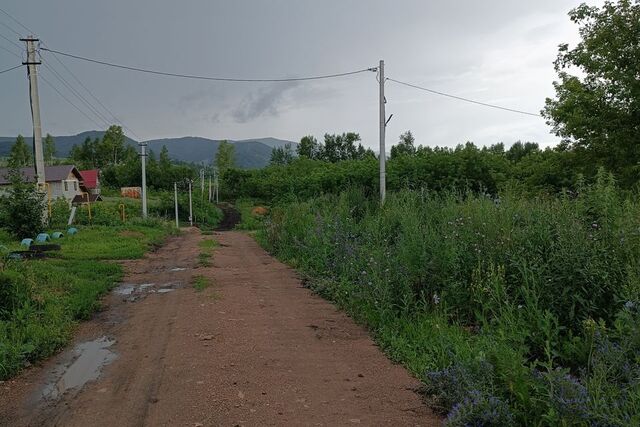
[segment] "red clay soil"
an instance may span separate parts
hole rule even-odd
[[[215,234],[221,246],[214,251],[212,267],[197,268],[198,241],[203,238],[196,230],[190,230],[142,260],[127,262],[125,283],[158,283],[189,284],[195,274],[212,280],[212,286],[199,292],[189,285],[166,293],[153,293],[132,302],[121,295],[112,294],[105,299],[106,309],[79,328],[76,342],[106,336],[116,341],[112,348],[118,357],[103,369],[100,377],[80,388],[70,390],[57,399],[42,399],[43,385],[51,380],[51,371],[65,357],[64,353],[37,367],[33,367],[14,380],[0,384],[0,422],[4,425],[117,426],[166,426],[307,425],[312,426],[361,425],[440,425],[440,419],[429,411],[415,390],[420,384],[400,366],[391,363],[369,338],[365,330],[329,303],[304,288],[294,271],[265,253],[249,235],[232,231]]]

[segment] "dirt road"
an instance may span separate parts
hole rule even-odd
[[[80,327],[74,345],[67,351],[40,366],[32,368],[16,379],[0,385],[0,423],[10,425],[109,426],[135,426],[338,425],[440,425],[438,418],[432,415],[413,390],[419,385],[402,367],[392,364],[373,343],[365,331],[333,306],[302,287],[294,271],[269,256],[246,234],[229,231],[212,236],[222,245],[215,250],[211,267],[197,267],[198,243],[203,237],[194,229],[178,237],[171,238],[164,247],[142,259],[125,263],[127,274],[122,285],[105,299],[106,309]],[[196,274],[211,280],[212,285],[199,293],[191,285]]]

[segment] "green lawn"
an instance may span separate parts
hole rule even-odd
[[[99,298],[114,286],[122,276],[121,265],[105,260],[133,259],[142,257],[146,251],[158,244],[173,230],[158,223],[149,222],[145,224],[114,227],[99,226],[81,227],[77,235],[65,237],[54,242],[61,244],[62,249],[46,260],[22,261],[13,261],[3,258],[0,262],[0,380],[11,377],[28,364],[51,355],[67,343],[72,334],[74,326],[79,320],[88,318],[100,305]],[[8,234],[0,231],[0,243],[14,250],[20,244],[10,239]]]

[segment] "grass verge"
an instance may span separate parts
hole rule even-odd
[[[104,261],[139,258],[158,245],[172,230],[157,223],[145,223],[114,227],[99,226],[82,227],[77,235],[65,237],[57,241],[62,247],[60,252],[52,253],[50,258],[31,261],[18,261],[3,259],[0,263],[0,379],[10,378],[26,366],[53,353],[65,345],[71,337],[74,326],[79,320],[86,319],[100,306],[99,298],[122,278],[122,267],[116,263]],[[16,249],[19,245],[4,233],[0,233],[0,243]]]
[[[448,426],[485,425],[623,426],[640,424],[640,202],[617,189],[610,176],[601,173],[596,184],[582,187],[577,195],[531,198],[515,193],[504,193],[499,200],[472,194],[426,195],[409,191],[390,194],[384,206],[356,191],[285,205],[271,213],[269,224],[255,236],[268,250],[311,277],[310,286],[321,295],[333,301],[370,328],[379,344],[392,359],[402,363],[424,382],[424,390],[433,407],[446,414]]]

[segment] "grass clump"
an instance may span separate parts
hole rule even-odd
[[[208,278],[201,275],[196,275],[194,278],[193,287],[198,291],[202,291],[206,289],[211,286],[211,279]]]
[[[171,231],[167,228],[148,223],[143,223],[127,227],[108,227],[100,226],[81,228],[77,235],[65,237],[57,241],[63,249],[45,260],[23,261],[4,259],[0,264],[0,379],[10,378],[25,366],[52,354],[66,344],[77,321],[89,318],[94,311],[99,308],[99,297],[108,291],[122,276],[122,267],[116,263],[103,261],[142,257],[145,252],[161,242]],[[18,247],[16,242],[7,242],[13,247]],[[6,240],[5,234],[0,234],[0,239]]]
[[[218,246],[218,242],[214,239],[210,238],[206,238],[199,241],[198,245],[201,249],[201,250],[198,256],[198,265],[201,267],[208,267],[212,266],[211,259],[213,256],[213,250]]]
[[[639,425],[640,417],[640,202],[619,192],[611,176],[601,171],[595,184],[581,187],[577,193],[551,197],[528,198],[508,191],[497,198],[471,194],[426,195],[421,192],[404,191],[389,195],[385,205],[356,191],[285,204],[273,211],[257,238],[267,248],[311,277],[310,286],[317,292],[334,301],[374,332],[376,339],[391,358],[404,364],[424,382],[425,393],[432,405],[447,415],[447,425]]]

